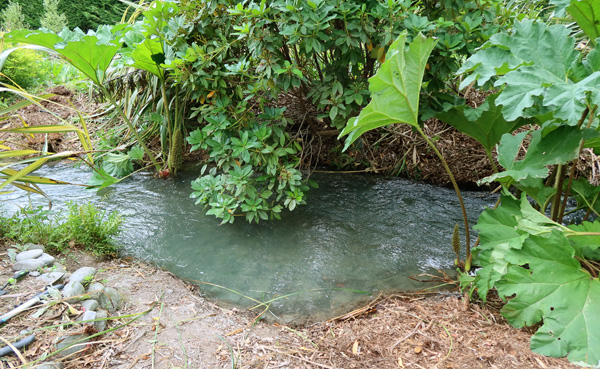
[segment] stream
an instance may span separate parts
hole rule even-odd
[[[318,182],[319,188],[310,190],[306,205],[282,214],[283,220],[248,224],[241,217],[233,224],[219,225],[220,220],[204,214],[204,210],[190,199],[190,183],[195,177],[194,170],[187,170],[177,179],[161,180],[140,173],[110,188],[97,192],[74,186],[46,186],[42,188],[52,199],[54,208],[62,208],[66,201],[92,202],[105,209],[118,211],[125,216],[124,231],[117,240],[124,256],[131,256],[162,267],[184,280],[198,284],[203,295],[228,306],[254,307],[258,313],[264,309],[258,302],[267,303],[270,308],[266,317],[286,323],[303,323],[327,319],[344,313],[376,296],[381,292],[412,291],[428,288],[437,284],[416,282],[411,276],[427,273],[437,274],[438,269],[452,272],[454,256],[451,246],[452,231],[455,224],[463,225],[460,209],[453,190],[396,178],[350,174],[314,174],[312,178]],[[61,164],[39,170],[35,174],[77,183],[87,183],[90,173],[82,169]],[[472,226],[485,206],[493,206],[496,198],[485,193],[465,191],[463,195]],[[31,201],[34,205],[48,205],[41,196],[27,196],[22,190],[4,197],[3,210],[12,213]]]

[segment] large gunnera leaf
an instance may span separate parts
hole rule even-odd
[[[542,325],[531,339],[531,349],[535,352],[548,356],[558,357],[567,356],[571,362],[595,366],[600,366],[600,281],[584,271],[578,260],[574,258],[575,250],[562,232],[554,230],[550,237],[529,235],[518,252],[520,260],[529,267],[510,266],[509,271],[495,286],[502,296],[515,296],[504,307],[501,312],[511,324],[517,327],[529,326],[543,321]]]
[[[527,133],[523,132],[516,135],[507,134],[503,136],[497,149],[499,162],[505,170],[482,179],[480,182],[485,183],[496,181],[510,184],[528,178],[546,178],[549,172],[548,165],[564,164],[576,158],[579,152],[579,147],[581,140],[588,137],[588,132],[569,126],[562,126],[545,134],[543,128],[532,132],[529,148],[523,159],[517,160],[522,145]]]
[[[369,86],[372,96],[372,101],[361,112],[359,116],[349,121],[339,137],[348,135],[344,150],[361,135],[367,131],[391,124],[403,123],[418,127],[418,117],[419,99],[423,75],[429,56],[435,45],[436,41],[420,34],[406,47],[407,33],[403,32],[391,45],[386,55],[386,59],[375,75],[369,79]]]
[[[515,22],[512,34],[502,33],[494,35],[479,51],[468,59],[458,73],[469,73],[461,84],[462,88],[474,82],[481,86],[491,81],[496,88],[504,88],[496,100],[496,105],[502,105],[504,117],[510,122],[520,117],[530,117],[538,115],[541,107],[552,112],[553,116],[573,126],[577,125],[587,105],[587,99],[595,104],[600,104],[600,73],[598,69],[597,54],[593,51],[589,53],[588,58],[582,60],[583,54],[576,50],[576,40],[571,36],[571,31],[566,25],[548,25],[542,22],[526,19],[521,22]],[[499,77],[494,82],[493,77]]]
[[[502,113],[502,107],[496,105],[497,94],[489,96],[481,106],[472,109],[469,105],[453,106],[435,115],[435,117],[454,127],[462,132],[478,141],[489,154],[500,140],[503,134],[509,133],[526,124],[531,124],[535,121],[528,119],[519,119],[507,122]]]

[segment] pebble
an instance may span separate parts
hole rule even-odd
[[[98,282],[96,282],[91,284],[88,288],[87,292],[91,299],[99,300],[103,294],[105,288],[103,284]]]
[[[29,251],[24,251],[17,254],[16,256],[16,260],[17,262],[26,260],[31,259],[35,259],[39,257],[43,254],[43,250],[27,250]]]
[[[30,275],[37,277],[46,284],[52,284],[62,279],[68,279],[69,283],[62,290],[62,294],[70,304],[88,298],[80,303],[84,312],[79,320],[87,321],[94,320],[93,325],[100,332],[105,331],[108,324],[107,320],[109,313],[119,309],[124,301],[122,294],[115,288],[107,287],[98,282],[91,283],[96,273],[96,269],[92,267],[81,267],[69,276],[64,266],[56,262],[54,257],[44,252],[44,247],[40,245],[27,244],[24,251],[16,255],[13,270],[18,271],[25,270],[30,271]],[[89,334],[76,334],[72,335],[64,334],[55,340],[55,350],[64,350],[59,353],[58,357],[76,357],[84,353],[87,347],[85,342],[89,341]],[[63,369],[63,364],[56,362],[46,362],[33,367],[39,369]],[[51,267],[50,271],[43,274],[37,271],[45,266]],[[79,340],[83,340],[75,347],[69,347]],[[90,284],[87,295],[84,285]]]
[[[47,284],[53,284],[63,278],[65,274],[62,272],[53,271],[55,272],[45,273],[39,276],[38,278]],[[34,273],[30,273],[31,276]]]
[[[67,301],[73,303],[85,299],[85,289],[81,283],[77,282],[70,282],[63,288],[62,293],[65,298],[71,298]],[[74,297],[78,295],[80,297]]]
[[[105,320],[99,320],[95,322],[94,321],[94,325],[98,331],[99,332],[106,330],[107,325],[107,321]],[[96,315],[96,319],[104,319],[108,317],[108,312],[105,310],[102,309],[98,310]]]
[[[35,271],[39,268],[43,267],[45,263],[41,260],[35,259],[26,259],[28,260],[24,260],[16,262],[13,266],[13,270],[16,271],[20,271],[24,270],[31,271]]]
[[[85,284],[93,278],[96,273],[96,269],[92,267],[83,267],[81,268],[80,268],[72,274],[69,280],[70,284],[72,282],[78,282],[82,284]]]
[[[58,263],[55,262],[52,267],[53,271],[58,272],[66,273],[67,272],[65,267],[62,264]]]
[[[117,310],[121,305],[122,301],[122,297],[118,290],[110,287],[105,287],[104,292],[98,301],[101,307],[109,311],[109,312],[113,312]]]
[[[80,320],[82,321],[95,320],[97,316],[97,312],[95,311],[85,311],[82,315]]]
[[[45,266],[51,266],[54,264],[55,260],[55,258],[49,254],[43,253],[36,259],[41,260],[44,262]]]
[[[72,335],[59,336],[56,341],[56,349],[59,350],[65,348],[67,348],[56,355],[62,357],[72,355],[74,354],[75,357],[80,356],[86,348],[87,348],[85,344],[89,339],[87,334],[78,334]],[[79,340],[83,340],[77,344],[77,346],[65,347],[72,345]]]
[[[85,312],[86,311],[96,311],[94,310],[98,309],[99,305],[98,301],[93,299],[89,299],[84,301],[83,302],[82,300],[81,305]]]
[[[28,243],[24,245],[24,249],[29,250],[42,250],[43,253],[45,250],[44,246],[42,245],[30,243]]]
[[[34,367],[34,369],[63,369],[63,365],[59,363],[55,362],[45,362],[47,363],[43,363]]]

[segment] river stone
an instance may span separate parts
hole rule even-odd
[[[94,322],[94,325],[98,331],[99,332],[101,332],[105,330],[107,326],[107,321],[105,320],[101,320]],[[96,319],[104,319],[108,317],[108,312],[105,310],[102,309],[98,310],[96,315]]]
[[[82,315],[82,316],[80,320],[82,321],[95,320],[97,316],[97,312],[95,311],[85,311]],[[89,324],[92,324],[94,322],[89,322]]]
[[[61,272],[59,272],[53,271],[55,272],[45,273],[39,276],[38,278],[47,284],[53,284],[63,278],[65,274]]]
[[[85,289],[81,283],[77,282],[70,282],[63,288],[62,293],[65,298],[71,298],[67,301],[72,303],[80,300],[85,299],[85,296],[80,296],[81,295],[85,295]],[[79,297],[73,298],[75,296],[79,296]]]
[[[91,284],[88,288],[87,292],[91,299],[99,300],[103,294],[105,288],[103,284],[98,282],[96,282]]]
[[[92,267],[82,267],[75,271],[71,276],[69,280],[69,282],[78,282],[82,284],[85,284],[93,278],[96,272],[96,269]]]
[[[57,351],[69,346],[82,339],[89,337],[87,334],[78,334],[72,335],[59,336],[55,342]],[[57,354],[60,357],[76,354],[72,357],[80,356],[84,351],[88,347],[84,344],[90,339],[88,338],[79,343],[74,347],[69,347]]]
[[[66,273],[67,272],[65,267],[62,264],[55,262],[52,267],[53,271],[58,272]]]
[[[36,258],[39,260],[41,260],[44,262],[45,266],[51,266],[54,264],[55,260],[56,259],[52,256],[48,254],[44,253],[42,253],[40,257]]]
[[[117,310],[121,306],[122,300],[122,296],[119,291],[115,289],[110,287],[106,287],[102,295],[98,301],[101,307],[109,311],[109,312],[113,312]]]
[[[37,271],[33,271],[29,273],[29,276],[34,277],[38,277],[42,274],[41,273]]]
[[[16,256],[16,260],[17,262],[30,259],[35,259],[42,255],[43,254],[43,250],[27,250],[29,251],[24,251],[17,254]]]
[[[55,362],[46,362],[48,363],[43,363],[34,367],[34,369],[63,369],[63,365],[59,363]]]
[[[43,253],[45,250],[44,246],[42,245],[30,243],[28,243],[24,245],[24,249],[27,250],[42,250]]]
[[[81,305],[85,312],[86,311],[95,311],[97,308],[98,310],[99,305],[98,301],[93,299],[89,299],[81,302]]]
[[[35,271],[39,268],[43,267],[45,263],[41,260],[35,259],[26,259],[28,260],[24,260],[16,262],[13,266],[13,270],[16,271],[20,271],[24,270],[31,271]]]

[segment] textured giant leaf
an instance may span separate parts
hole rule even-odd
[[[560,25],[549,26],[543,23],[526,19],[521,22],[515,22],[512,34],[501,33],[493,35],[488,42],[482,46],[481,50],[469,58],[457,73],[461,74],[469,71],[470,75],[460,84],[461,89],[465,87],[475,80],[480,87],[495,75],[503,75],[521,66],[536,65],[549,74],[554,76],[564,81],[568,71],[578,58],[578,53],[574,48],[574,40],[570,35],[570,31],[567,27]]]
[[[570,36],[570,29],[564,25],[551,25],[526,19],[521,22],[515,22],[513,31],[510,35],[505,33],[495,35],[475,54],[469,58],[458,72],[469,74],[460,85],[464,87],[476,80],[479,86],[487,83],[495,76],[501,77],[494,82],[494,87],[503,88],[495,103],[503,106],[503,113],[508,122],[523,117],[532,117],[540,111],[552,111],[553,116],[573,126],[577,125],[587,105],[587,99],[594,104],[600,104],[600,55],[597,50],[592,50],[585,60],[575,46],[575,39]]]
[[[424,72],[428,58],[435,45],[436,41],[420,34],[406,47],[407,35],[404,31],[390,47],[386,56],[386,60],[375,75],[369,79],[369,88],[372,94],[372,101],[363,109],[358,117],[350,120],[340,135],[340,137],[348,135],[344,150],[361,135],[365,132],[373,129],[391,124],[402,123],[418,126],[418,113],[420,92]]]
[[[449,109],[436,114],[437,118],[451,125],[460,131],[475,139],[484,147],[487,152],[491,152],[494,147],[500,140],[503,134],[512,132],[517,128],[534,121],[526,119],[518,119],[509,122],[504,118],[501,107],[496,105],[497,94],[489,96],[482,105],[474,109],[466,105],[458,106],[454,106]]]
[[[86,34],[78,29],[72,31],[65,29],[58,36],[50,31],[38,30],[17,30],[7,33],[3,36],[6,41],[42,46],[59,54],[88,77],[95,83],[99,85],[104,81],[106,71],[112,60],[118,51],[122,46],[117,36],[128,26],[126,25],[118,25],[114,27],[104,26],[100,26],[96,32],[91,31]]]
[[[525,132],[513,136],[506,133],[502,138],[498,150],[498,161],[506,170],[484,178],[480,182],[487,183],[495,180],[504,183],[518,182],[526,178],[545,178],[549,172],[547,166],[557,164],[564,164],[576,158],[579,152],[579,145],[582,139],[587,136],[587,132],[571,126],[562,126],[544,135],[544,129],[535,130],[531,134],[531,141],[525,157],[521,160],[517,160],[521,144],[525,137]]]
[[[528,263],[528,269],[512,265],[504,278],[496,283],[497,290],[503,296],[517,295],[502,308],[502,313],[510,323],[517,327],[533,325],[543,320],[543,324],[531,339],[531,347],[533,351],[544,355],[559,357],[567,355],[570,361],[595,366],[600,365],[600,294],[600,281],[583,270],[579,262],[573,257],[575,251],[565,236],[560,232],[554,230],[551,237],[530,236],[519,251],[519,258]]]
[[[510,195],[502,195],[501,200],[501,205],[495,209],[486,209],[481,215],[474,229],[479,230],[480,245],[476,250],[478,251],[476,262],[483,268],[477,271],[476,285],[480,297],[485,300],[487,293],[508,272],[510,265],[522,265],[526,263],[515,250],[521,249],[526,239],[532,235],[548,237],[553,230],[557,229],[559,225],[534,209],[525,195],[519,201]]]

